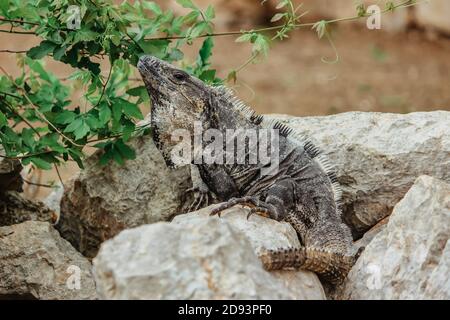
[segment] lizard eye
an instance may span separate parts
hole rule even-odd
[[[181,81],[185,80],[187,78],[187,74],[184,72],[181,71],[177,71],[173,73],[173,76],[176,80]]]

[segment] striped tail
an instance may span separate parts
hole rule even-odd
[[[321,279],[335,285],[341,283],[345,278],[356,260],[354,256],[348,256],[328,251],[312,248],[303,248],[297,248],[270,250],[265,251],[259,256],[265,269],[269,271],[291,269],[300,270],[298,269],[308,270],[317,273]]]

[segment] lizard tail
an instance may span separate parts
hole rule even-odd
[[[354,256],[348,256],[332,252],[314,248],[297,248],[270,250],[265,251],[259,256],[265,269],[269,271],[278,270],[294,269],[299,270],[299,269],[308,270],[317,273],[321,279],[332,284],[340,284],[345,278],[356,260]]]

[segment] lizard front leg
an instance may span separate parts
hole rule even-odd
[[[274,183],[274,185],[270,188],[265,196],[265,201],[261,200],[259,195],[250,195],[239,198],[233,198],[218,207],[211,212],[211,215],[220,215],[221,212],[236,205],[243,205],[251,208],[250,212],[248,213],[247,218],[251,218],[251,215],[256,214],[279,221],[283,220],[286,215],[287,210],[289,210],[293,207],[294,199],[293,189],[295,185],[294,181],[291,179],[283,179]]]
[[[191,164],[190,168],[192,185],[192,187],[185,192],[193,192],[194,198],[187,208],[188,212],[196,211],[209,205],[216,199],[216,195],[213,193],[202,179],[198,167],[195,165]]]
[[[220,217],[222,211],[226,210],[236,205],[240,205],[245,206],[252,208],[250,212],[247,217],[248,219],[252,214],[257,213],[269,217],[276,214],[276,209],[272,207],[268,204],[262,201],[256,196],[246,196],[238,198],[232,198],[211,211],[210,216],[217,215]]]

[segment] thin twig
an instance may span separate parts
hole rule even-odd
[[[103,83],[103,88],[99,99],[97,103],[94,108],[98,107],[102,100],[106,90],[106,88],[110,80],[112,72],[113,66],[113,65],[111,62],[109,71],[108,76],[104,84]]]
[[[4,30],[0,29],[0,32],[6,33],[19,34],[25,35],[27,34],[32,35],[36,35],[36,33],[34,32],[22,31]]]
[[[44,184],[32,182],[22,178],[22,180],[26,183],[30,185],[32,185],[40,187],[51,188],[55,188],[55,186],[54,185]]]
[[[14,50],[2,49],[1,51],[0,49],[0,53],[17,53],[15,54],[21,53],[25,53],[29,50],[16,50],[18,51]]]
[[[34,22],[29,22],[21,20],[10,19],[1,17],[0,20],[1,21],[7,22],[10,23],[26,24],[38,26],[41,24]]]
[[[4,99],[3,103],[4,102],[10,110],[12,112],[16,115],[24,122],[36,133],[39,138],[41,138],[41,137],[40,133],[36,130],[28,120],[15,110],[13,106],[12,106],[7,102]]]
[[[61,184],[63,188],[64,190],[65,188],[65,186],[62,179],[61,175],[59,171],[58,165],[55,162],[54,167],[55,169]]]

